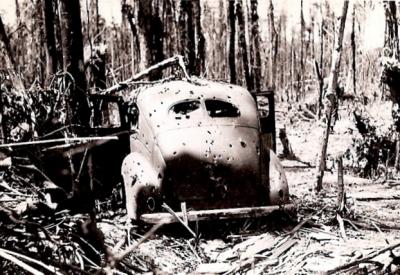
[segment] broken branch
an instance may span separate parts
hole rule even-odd
[[[130,86],[134,82],[139,80],[147,76],[152,72],[156,70],[161,70],[170,66],[175,65],[177,64],[182,70],[186,78],[190,81],[190,78],[186,70],[183,59],[183,56],[179,55],[176,56],[172,57],[171,57],[151,66],[144,70],[134,75],[130,78],[126,80],[122,81],[117,84],[110,87],[103,91],[104,94],[109,94],[117,92],[122,90]]]
[[[393,244],[375,252],[369,254],[369,255],[362,258],[361,259],[352,261],[348,263],[335,268],[327,271],[323,274],[327,274],[327,275],[336,273],[340,271],[345,270],[355,265],[357,265],[368,261],[376,257],[381,254],[386,253],[384,252],[390,251],[400,246],[400,242],[396,242],[398,243]]]

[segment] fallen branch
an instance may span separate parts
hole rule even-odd
[[[333,274],[340,271],[345,270],[351,267],[368,261],[376,257],[381,254],[386,253],[384,252],[390,251],[400,246],[400,242],[398,242],[394,244],[377,251],[369,254],[369,255],[362,258],[361,259],[352,261],[348,263],[335,268],[327,271],[324,274],[330,275],[328,274]]]
[[[313,216],[318,215],[324,210],[326,209],[328,205],[326,205],[318,211],[312,214],[311,214],[306,218],[302,221],[296,226],[288,233],[286,234],[293,236],[297,231],[301,229],[302,225],[303,226],[312,219]]]
[[[43,275],[45,274],[36,269],[30,266],[13,256],[7,253],[2,250],[0,250],[0,257],[1,257],[17,265],[28,272],[34,275]]]
[[[129,246],[123,251],[115,256],[111,255],[110,256],[109,263],[106,268],[107,269],[105,270],[114,268],[117,264],[123,260],[126,256],[135,250],[144,242],[148,239],[155,234],[155,232],[164,224],[162,223],[158,223],[151,228],[139,241]]]
[[[0,252],[3,252],[16,257],[21,258],[27,261],[38,265],[49,271],[53,274],[61,275],[62,273],[57,271],[55,267],[44,264],[44,263],[37,260],[29,257],[25,255],[19,253],[4,249],[0,248]]]
[[[184,64],[183,56],[179,55],[169,58],[149,67],[146,69],[134,75],[130,78],[126,80],[119,82],[119,83],[108,88],[101,93],[105,94],[109,94],[117,92],[122,90],[128,87],[133,84],[134,84],[134,82],[139,80],[147,76],[154,71],[163,69],[173,65],[179,65],[183,72],[186,78],[190,81],[190,78],[186,70],[186,68]]]
[[[25,142],[19,142],[6,144],[2,144],[1,143],[0,148],[13,147],[26,146],[33,145],[48,144],[62,142],[87,142],[99,140],[118,140],[118,136],[106,136],[102,137],[82,137],[66,138],[62,138],[46,140],[31,141]]]

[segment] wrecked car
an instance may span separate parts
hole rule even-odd
[[[130,122],[131,134],[129,138],[130,152],[123,161],[121,170],[125,188],[127,213],[130,218],[151,223],[176,221],[176,217],[172,216],[164,210],[166,204],[176,215],[191,220],[234,218],[263,216],[275,210],[290,206],[287,180],[282,167],[273,151],[275,147],[275,125],[273,93],[259,93],[255,96],[242,87],[223,83],[200,80],[193,83],[182,79],[154,85],[140,90],[129,102]],[[185,206],[182,210],[182,202]]]

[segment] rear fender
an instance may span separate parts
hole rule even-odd
[[[128,217],[137,220],[142,213],[156,211],[160,196],[161,178],[158,172],[154,168],[151,162],[141,154],[135,152],[128,155],[123,162],[121,171],[125,186],[126,202],[126,206]]]
[[[283,167],[278,158],[272,150],[269,150],[269,196],[270,204],[272,205],[288,203],[289,201],[289,191],[287,179],[284,171]]]

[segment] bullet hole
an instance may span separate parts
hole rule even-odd
[[[173,155],[176,155],[178,153],[175,151],[174,150]]]
[[[229,144],[229,147],[232,148],[234,146],[231,144]]]
[[[213,155],[213,158],[216,159],[217,159],[217,155]]]
[[[230,85],[229,88],[232,89],[234,87]]]
[[[149,113],[149,117],[153,116],[151,115],[153,114]]]
[[[157,128],[160,128],[160,125],[157,125]]]
[[[214,140],[213,139],[210,143],[212,146],[214,144]]]
[[[231,96],[229,95],[226,97],[229,99],[231,99]]]
[[[247,144],[243,141],[240,142],[240,143],[242,147],[242,148],[246,148]]]
[[[186,146],[186,143],[184,142],[181,144],[184,146]]]
[[[211,131],[208,130],[207,133],[211,135]]]
[[[192,96],[194,93],[192,90],[188,92],[191,94]]]
[[[161,101],[161,104],[163,104],[163,101]]]
[[[140,162],[137,162],[137,165],[140,166]]]
[[[222,157],[221,153],[220,155],[219,153],[218,158],[221,159]]]
[[[154,109],[153,112],[156,112],[156,109]]]
[[[207,158],[210,156],[208,155],[210,154],[206,153],[203,155]]]
[[[233,159],[231,157],[227,157],[226,159],[227,161],[231,161]]]
[[[155,199],[153,197],[149,197],[147,200],[147,206],[149,210],[150,212],[151,210],[151,212],[155,210],[156,204]]]

